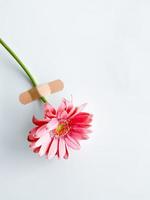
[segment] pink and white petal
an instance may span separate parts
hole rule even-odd
[[[34,147],[38,147],[47,142],[47,139],[48,141],[50,137],[49,133],[46,133],[46,134],[38,139],[35,143]]]
[[[43,136],[48,133],[47,126],[48,125],[44,125],[40,127],[39,127],[36,132],[35,135],[36,138],[39,138]]]
[[[34,136],[38,128],[39,127],[36,127],[32,128],[29,132],[29,136],[30,134]]]
[[[64,156],[64,159],[68,159],[69,156],[68,147],[65,145],[66,152]]]
[[[73,149],[76,149],[74,150],[80,149],[80,145],[77,140],[68,135],[65,137],[66,144]]]
[[[88,134],[92,132],[90,129],[80,127],[76,127],[72,126],[71,131],[74,132],[81,134]]]
[[[83,112],[79,113],[72,118],[71,122],[72,124],[81,123],[85,123],[86,124],[91,122],[92,121],[92,117],[93,117],[91,114],[87,113],[81,113]]]
[[[33,142],[29,144],[29,146],[32,150],[36,147],[33,146],[35,146],[35,142]]]
[[[57,127],[59,122],[58,121],[56,118],[52,118],[48,124],[47,123],[47,127],[49,131],[52,130],[56,129],[56,127]]]
[[[71,124],[70,122],[71,127],[75,128],[75,127],[79,128],[83,128],[87,129],[91,127],[91,124],[77,123],[79,124]]]
[[[44,125],[45,124],[50,120],[48,119],[38,119],[33,115],[32,121],[35,125],[40,126]]]
[[[45,103],[44,106],[44,116],[48,116],[50,118],[55,116],[56,115],[56,111],[54,107],[48,103]]]
[[[38,139],[31,135],[28,135],[27,140],[30,142],[36,142],[37,140]]]
[[[76,108],[76,112],[71,115],[70,118],[72,118],[79,113],[83,111],[82,110],[86,107],[87,103],[85,103]]]
[[[77,112],[78,108],[76,106],[75,108],[73,107],[68,114],[68,118],[67,116],[68,119],[75,115],[76,113],[77,115]]]
[[[29,131],[28,138],[27,136],[28,141],[33,142],[31,141],[37,140],[35,138],[35,134],[38,128],[39,127],[35,127]]]
[[[48,155],[48,159],[50,159],[54,157],[57,151],[58,141],[58,139],[57,138],[53,138],[53,140],[49,148]]]
[[[68,114],[70,111],[73,107],[73,106],[72,102],[67,100],[67,99],[64,98],[63,100],[66,106],[66,110]]]
[[[59,118],[60,120],[62,112],[66,109],[66,106],[63,100],[57,110],[57,118]]]
[[[93,114],[92,114],[85,112],[81,112],[78,114],[83,115],[87,115],[93,117]]]
[[[66,152],[65,142],[64,138],[60,138],[59,141],[59,157],[62,158],[65,156]]]
[[[41,147],[39,151],[39,155],[41,156],[45,155],[49,147],[51,141],[51,137],[49,137],[46,142],[41,145]]]
[[[40,147],[36,147],[38,148],[34,148],[33,151],[34,153],[38,153],[40,149]]]
[[[73,133],[70,133],[70,136],[75,139],[78,140],[84,140],[89,139],[89,136],[86,134],[80,134],[75,132],[71,132]]]
[[[61,119],[67,119],[67,115],[68,115],[66,111],[63,111],[60,116]]]

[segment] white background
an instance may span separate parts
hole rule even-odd
[[[82,142],[82,147],[80,151],[72,152],[68,161],[55,159],[51,161],[39,157],[30,151],[26,139],[28,131],[32,126],[31,119],[33,114],[41,118],[42,114],[41,103],[35,102],[26,106],[21,105],[18,100],[19,94],[31,87],[29,81],[16,63],[2,47],[0,47],[0,199],[7,200],[23,200],[27,199],[46,200],[120,200],[150,200],[150,95],[150,0],[144,0],[70,0],[28,0],[24,1],[16,0],[0,0],[0,35],[15,51],[30,69],[40,83],[42,83],[59,78],[63,80],[65,84],[64,91],[49,97],[49,102],[55,106],[59,104],[63,96],[69,98],[72,93],[76,106],[88,101],[87,111],[94,114],[93,132],[90,140]]]

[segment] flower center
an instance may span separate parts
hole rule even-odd
[[[68,123],[65,121],[61,121],[63,122],[59,122],[59,123],[56,129],[55,128],[55,133],[57,136],[61,136],[67,134],[68,133],[70,128],[69,127]]]

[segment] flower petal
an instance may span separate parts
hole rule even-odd
[[[64,102],[62,101],[60,105],[57,110],[57,117],[58,119],[61,118],[62,111],[63,112],[66,108],[66,106]]]
[[[35,125],[40,126],[44,125],[45,124],[49,121],[49,119],[45,119],[41,120],[40,118],[40,120],[38,119],[33,115],[32,121]]]
[[[55,156],[55,155],[57,151],[58,139],[56,138],[54,138],[49,148],[48,156],[48,160],[49,159]]]
[[[77,114],[78,107],[77,109],[77,107],[75,108],[73,107],[68,114],[68,117],[66,118],[70,118],[76,114]]]
[[[88,103],[85,103],[81,105],[80,106],[75,108],[74,111],[70,111],[69,116],[69,118],[72,118],[83,110],[87,104]]]
[[[64,156],[64,159],[68,159],[69,155],[68,149],[66,145],[65,144],[66,152]]]
[[[93,132],[89,129],[80,127],[75,126],[77,127],[72,126],[71,131],[74,132],[81,134],[87,134]]]
[[[36,132],[35,135],[36,138],[39,138],[43,136],[47,133],[48,133],[47,126],[48,125],[44,125],[40,127],[39,127]]]
[[[47,141],[41,145],[41,147],[39,151],[39,155],[41,156],[45,155],[48,149],[49,145],[51,141],[51,137],[50,137],[46,139],[48,140]]]
[[[38,153],[40,149],[40,147],[35,147],[37,148],[33,148],[33,152],[36,153]]]
[[[76,124],[70,124],[73,128],[77,127],[77,128],[81,127],[82,128],[86,128],[86,129],[92,126],[91,125],[91,124],[78,123]]]
[[[59,122],[58,121],[56,118],[52,118],[51,120],[47,125],[47,127],[49,131],[52,130],[56,129],[56,127],[57,127]]]
[[[65,137],[66,144],[73,149],[80,149],[80,145],[77,140],[73,138],[68,135]]]
[[[46,133],[46,134],[38,139],[35,143],[34,147],[38,147],[42,145],[42,144],[47,142],[47,139],[48,141],[50,137],[49,133]]]
[[[63,111],[60,116],[61,119],[66,119],[67,117],[67,112],[65,111]]]
[[[44,106],[44,114],[45,118],[46,116],[50,118],[55,117],[56,113],[56,111],[54,107],[48,103],[45,103]]]
[[[93,115],[92,117],[92,115],[88,113],[81,112],[79,113],[72,118],[71,121],[72,124],[83,123],[87,124],[91,122],[92,120]]]
[[[74,132],[71,132],[70,135],[71,137],[77,140],[84,140],[89,139],[89,136],[86,134],[82,134]]]
[[[65,104],[66,106],[66,110],[68,114],[70,111],[73,107],[73,106],[72,102],[67,100],[67,99],[64,98],[63,101]]]
[[[35,128],[31,129],[29,133],[27,139],[29,139],[27,140],[31,142],[37,140],[35,138],[35,134],[38,128],[39,127],[33,127]]]
[[[65,142],[64,138],[60,138],[59,141],[59,157],[62,158],[65,156],[66,152]]]

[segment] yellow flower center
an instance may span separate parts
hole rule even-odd
[[[61,122],[59,122],[59,123],[56,129],[55,128],[55,133],[57,136],[61,136],[67,134],[69,130],[69,127],[67,122],[65,121]]]

